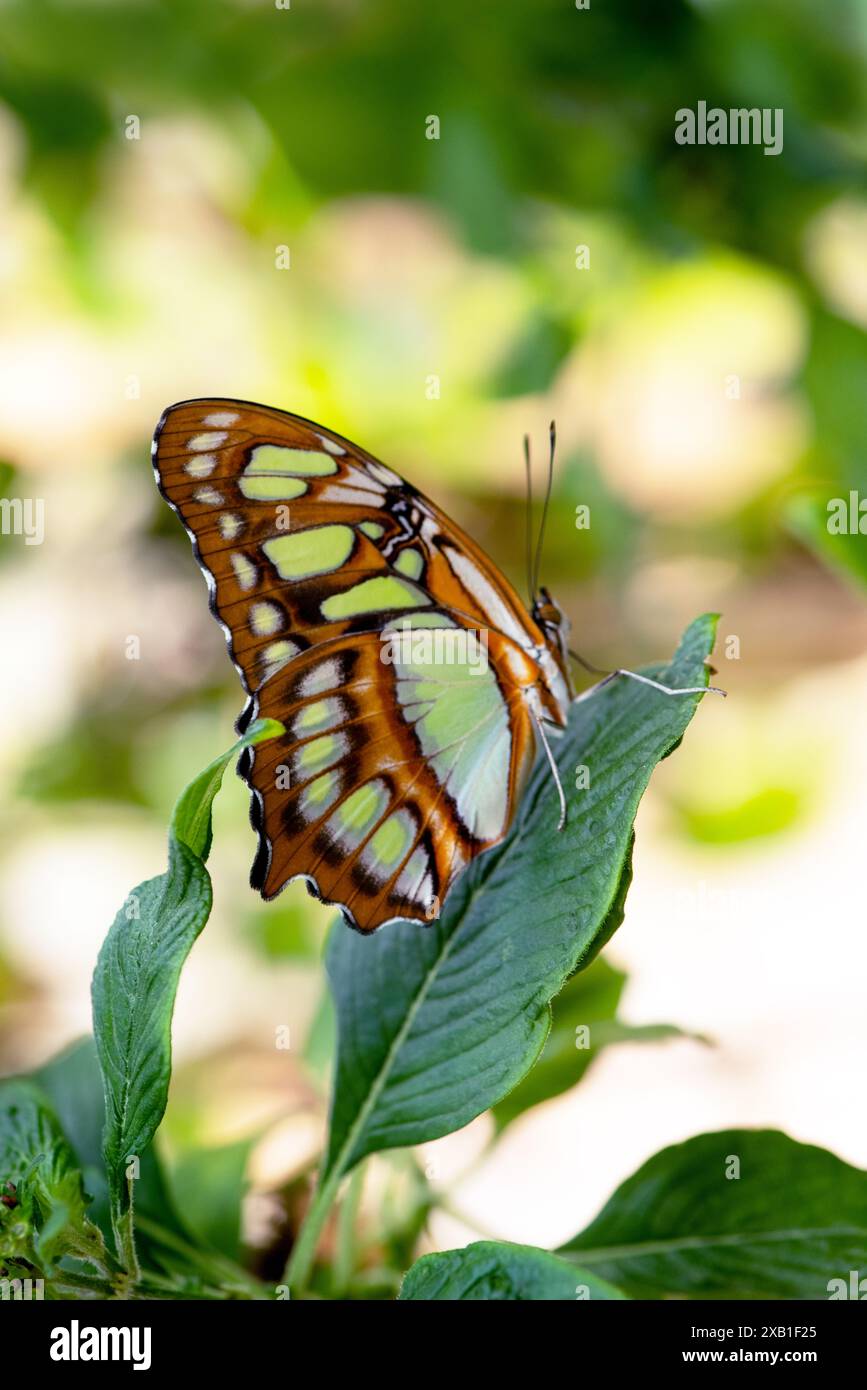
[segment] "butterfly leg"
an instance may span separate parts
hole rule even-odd
[[[708,686],[672,688],[641,674],[622,668],[618,668],[577,696],[574,703],[578,703],[591,697],[619,677],[629,678],[652,688],[668,696],[675,696],[679,695],[713,693],[725,697],[728,692],[718,687]]]
[[[641,674],[622,668],[607,672],[594,666],[574,650],[570,648],[568,654],[590,673],[602,675],[604,679],[594,684],[576,698],[576,703],[591,696],[618,677],[627,677],[656,689],[667,695],[679,695],[697,693],[713,693],[726,697],[727,692],[720,688],[712,686],[672,688]]]
[[[567,812],[565,796],[558,769],[544,729],[544,723],[531,705],[530,711],[537,728],[557,787],[560,803],[560,817],[557,829],[562,832],[566,819]]]

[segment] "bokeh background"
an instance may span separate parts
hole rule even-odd
[[[635,884],[608,957],[629,974],[620,1013],[631,1024],[667,1022],[706,1037],[609,1047],[574,1089],[521,1117],[495,1146],[489,1118],[396,1164],[374,1159],[359,1199],[370,1230],[395,1210],[394,1175],[425,1173],[441,1200],[424,1224],[417,1249],[444,1247],[486,1234],[549,1245],[574,1233],[622,1178],[664,1144],[725,1125],[775,1125],[866,1166],[864,833],[867,808],[867,537],[828,534],[827,501],[867,487],[867,4],[862,1],[633,0],[579,11],[567,0],[483,5],[297,0],[286,11],[265,0],[1,0],[0,18],[0,495],[45,499],[45,543],[0,537],[0,1061],[5,1072],[35,1065],[89,1028],[89,978],[101,939],[131,887],[163,867],[167,814],[180,787],[229,743],[242,698],[185,536],[152,485],[149,438],[164,406],[185,397],[226,394],[282,406],[349,434],[444,503],[523,588],[523,433],[531,433],[541,466],[552,414],[561,442],[542,574],[572,619],[574,644],[598,665],[664,659],[696,612],[722,612],[717,664],[729,701],[704,700],[679,752],[657,771],[639,816]],[[324,1133],[329,1030],[320,953],[330,914],[297,886],[266,907],[246,887],[254,847],[242,784],[229,776],[216,813],[214,914],[183,975],[175,1022],[176,1071],[163,1142],[178,1194],[195,1221],[203,1161],[215,1184],[247,1181],[243,1240],[263,1248],[292,1217]],[[698,103],[784,109],[784,149],[677,146],[674,111]],[[590,529],[575,529],[577,505],[590,505]],[[290,1027],[291,1049],[274,1048],[278,1027]]]

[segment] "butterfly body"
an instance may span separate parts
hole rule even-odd
[[[572,694],[566,659],[565,625],[549,597],[531,613],[485,552],[431,501],[384,464],[329,430],[278,410],[229,399],[182,402],[165,412],[154,438],[154,464],[160,491],[183,521],[209,584],[211,608],[220,622],[249,699],[238,728],[263,715],[281,721],[287,733],[245,754],[238,769],[249,785],[259,848],[250,881],[269,899],[299,876],[315,895],[340,907],[349,923],[367,932],[392,919],[432,920],[459,870],[505,835],[534,757],[540,720],[564,727]]]

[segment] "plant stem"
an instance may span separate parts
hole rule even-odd
[[[133,1187],[131,1178],[127,1178],[125,1190],[122,1186],[112,1201],[112,1223],[118,1257],[124,1272],[117,1279],[117,1292],[119,1297],[126,1298],[130,1296],[140,1276],[140,1270],[136,1248],[133,1209]]]
[[[339,1165],[335,1165],[330,1175],[318,1190],[303,1222],[284,1272],[283,1280],[288,1285],[293,1298],[300,1297],[305,1289],[323,1227],[337,1194],[342,1175]]]
[[[269,1287],[231,1259],[216,1252],[199,1250],[180,1237],[148,1218],[138,1215],[137,1226],[139,1231],[164,1247],[177,1253],[224,1292],[241,1294],[250,1299],[266,1299],[270,1292]]]
[[[117,1272],[114,1262],[100,1232],[95,1228],[90,1228],[84,1233],[70,1231],[67,1237],[67,1246],[65,1253],[88,1264],[97,1271],[98,1275],[110,1284]]]
[[[114,1297],[114,1285],[108,1280],[97,1277],[65,1270],[59,1270],[46,1281],[54,1291],[77,1294],[81,1297],[107,1300]]]

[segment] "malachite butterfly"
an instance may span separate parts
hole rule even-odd
[[[504,839],[546,723],[564,727],[572,695],[564,620],[544,590],[528,612],[512,585],[474,541],[417,489],[362,449],[319,425],[276,409],[229,399],[203,399],[176,404],[163,413],[152,448],[159,491],[182,519],[208,583],[211,603],[248,696],[239,732],[258,716],[279,719],[287,733],[243,754],[238,770],[252,791],[251,818],[260,840],[250,882],[269,900],[299,876],[318,899],[339,906],[349,924],[366,933],[395,918],[426,922],[435,918],[455,877],[475,856]]]

